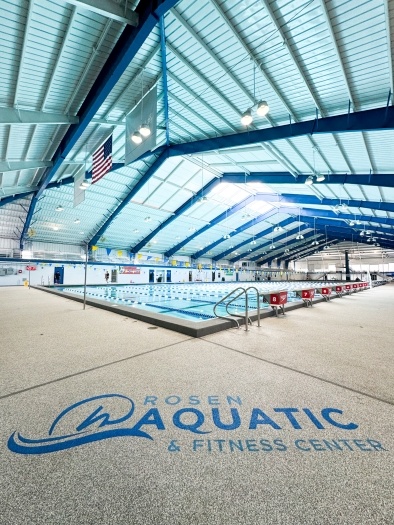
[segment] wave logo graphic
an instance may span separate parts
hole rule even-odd
[[[125,427],[117,428],[113,427],[130,419],[133,414],[135,405],[132,399],[119,394],[103,394],[80,401],[66,408],[55,418],[48,431],[48,436],[41,439],[30,439],[23,436],[18,432],[14,432],[8,439],[8,448],[13,452],[21,454],[44,454],[63,450],[98,441],[124,436],[141,437],[153,440],[150,435],[142,431],[138,427],[130,428]],[[62,433],[62,429],[72,428],[75,432]],[[117,415],[111,417],[110,412],[115,409]]]

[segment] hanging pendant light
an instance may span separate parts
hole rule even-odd
[[[241,119],[241,123],[245,126],[249,126],[253,121],[252,112],[251,114],[251,109],[248,109],[242,114]]]
[[[150,128],[149,128],[148,124],[144,123],[145,124],[142,124],[139,131],[140,133],[143,137],[147,137],[150,136],[151,132]]]
[[[142,142],[142,136],[140,132],[138,131],[136,131],[132,134],[131,139],[135,144],[141,144]]]
[[[260,116],[263,117],[267,115],[269,111],[269,106],[267,102],[263,100],[261,100],[257,105],[256,113]]]

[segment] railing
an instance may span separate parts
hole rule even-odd
[[[239,321],[233,318],[235,317],[245,318],[245,331],[248,331],[249,327],[249,323],[252,324],[252,322],[249,316],[249,296],[248,292],[253,289],[256,293],[257,303],[257,314],[258,326],[260,326],[260,296],[259,292],[257,288],[253,286],[247,288],[239,287],[233,290],[222,298],[214,305],[213,310],[215,316],[222,319],[229,320],[228,317],[219,315],[216,310],[220,305],[224,305],[226,309],[227,314],[230,316],[230,320],[235,322],[238,329],[239,327]],[[235,300],[239,298],[244,295],[245,297],[245,311],[244,315],[240,315],[235,313],[230,313],[228,308]],[[226,299],[231,299],[227,302],[226,304]]]

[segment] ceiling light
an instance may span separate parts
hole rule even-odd
[[[80,222],[80,218],[79,220],[78,218],[74,220],[74,222],[75,224],[79,224]]]
[[[271,244],[269,247],[270,251],[271,250],[276,248],[274,244]]]
[[[283,228],[280,226],[276,226],[274,229],[275,233],[276,232],[282,231]]]
[[[223,239],[229,239],[230,237],[230,235],[228,234],[224,234],[223,237]]]
[[[317,174],[316,176],[316,180],[317,182],[321,182],[325,180],[325,176],[322,174]]]
[[[191,227],[190,226],[189,231],[193,232],[197,230],[196,229],[195,227]]]
[[[241,123],[246,126],[248,126],[253,122],[253,118],[251,113],[251,109],[248,109],[242,114],[241,119]]]
[[[134,233],[139,233],[139,230],[138,229],[134,229],[133,232]]]
[[[364,230],[363,232],[362,230],[360,233],[360,236],[364,236],[365,234]]]
[[[139,131],[142,136],[144,137],[148,137],[151,133],[151,131],[148,125],[149,124],[142,124]]]
[[[304,239],[304,236],[303,235],[299,233],[296,237],[296,240],[300,240]]]
[[[326,250],[330,249],[329,248],[328,244],[327,246],[326,244],[323,249]]]
[[[140,132],[136,131],[132,134],[131,138],[132,140],[135,144],[141,144],[142,140],[142,137]]]
[[[202,196],[197,200],[200,202],[205,202],[209,199],[205,196]]]
[[[380,244],[376,242],[373,244],[377,247],[381,246],[380,245]]]
[[[313,176],[308,176],[306,180],[305,179],[305,184],[308,185],[312,185],[314,181],[313,178]]]
[[[249,243],[252,245],[256,245],[256,241],[254,240],[253,240]]]
[[[87,180],[85,179],[80,183],[79,187],[80,188],[78,189],[85,190],[90,186],[90,182]]]
[[[316,246],[320,244],[319,243],[317,240],[314,240],[311,244],[312,246]]]
[[[262,100],[258,103],[257,107],[256,112],[259,116],[263,117],[266,116],[269,111],[269,106],[267,102],[263,100]]]
[[[82,231],[78,233],[82,234],[80,235],[84,235],[84,232]]]
[[[60,230],[59,229],[59,227],[57,226],[53,226],[53,230],[56,231]]]
[[[61,212],[64,211],[64,207],[60,205],[55,208],[55,209],[57,212]]]
[[[355,225],[355,222],[354,221],[350,221],[349,223],[349,227],[350,225],[351,227]]]
[[[145,223],[146,222],[150,222],[151,221],[151,217],[149,216],[148,216],[144,218]]]

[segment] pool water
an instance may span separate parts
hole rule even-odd
[[[300,301],[291,290],[300,287],[300,283],[280,282],[266,282],[262,283],[248,282],[233,282],[229,283],[207,283],[173,284],[87,286],[87,297],[107,301],[118,306],[130,307],[178,318],[198,322],[217,318],[213,312],[214,305],[226,295],[239,286],[247,287],[254,286],[261,292],[288,289],[288,302]],[[231,314],[243,315],[245,306],[245,298],[238,298],[228,309]],[[84,291],[82,286],[64,286],[58,290],[76,295],[83,296]],[[257,310],[256,294],[250,291],[248,301],[250,310]],[[228,316],[225,305],[220,305],[217,309],[218,316]],[[308,286],[322,286],[322,281],[315,283],[308,282]],[[261,302],[260,308],[271,308],[265,303]]]

